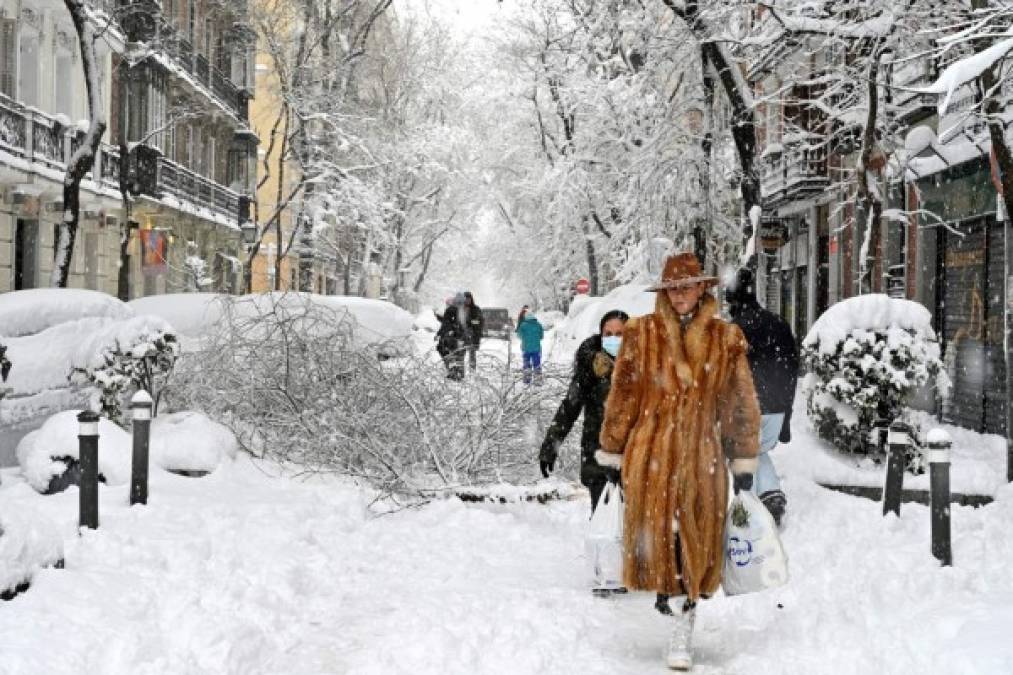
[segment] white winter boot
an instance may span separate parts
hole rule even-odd
[[[674,670],[687,671],[692,669],[691,639],[695,621],[695,606],[681,611],[677,610],[673,617],[674,622],[668,648],[666,661],[669,668]]]

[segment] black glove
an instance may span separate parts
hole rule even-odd
[[[546,478],[548,478],[550,473],[554,470],[554,466],[558,455],[554,449],[543,445],[539,454],[539,464],[542,475]]]
[[[733,475],[733,490],[736,495],[742,490],[749,491],[753,485],[753,474],[749,473],[743,473]]]

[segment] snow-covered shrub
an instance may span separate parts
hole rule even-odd
[[[48,418],[40,428],[27,434],[17,445],[16,454],[24,479],[36,490],[43,493],[58,492],[70,485],[77,484],[80,470],[78,409],[58,413]],[[98,468],[100,479],[110,485],[120,485],[129,481],[132,443],[131,435],[105,418],[100,418],[99,423],[99,445]]]
[[[146,391],[154,398],[156,411],[164,387],[173,370],[179,351],[179,344],[171,327],[163,320],[156,317],[143,316],[114,324],[92,336],[82,344],[69,377],[72,382],[95,386],[97,394],[97,406],[102,414],[118,424],[124,425],[123,407],[129,397],[140,388]]]
[[[906,416],[906,403],[914,391],[931,384],[941,396],[945,394],[949,384],[940,360],[940,349],[933,330],[929,312],[918,303],[877,294],[858,296],[835,304],[816,321],[802,345],[802,356],[807,372],[803,387],[809,419],[818,433],[842,451],[854,454],[867,454],[879,450],[869,438],[877,419],[892,421]],[[914,449],[907,465],[914,471],[922,471],[924,464],[920,452]]]
[[[201,353],[184,354],[166,402],[172,409],[199,410],[233,430],[243,450],[256,456],[275,459],[311,472],[339,473],[363,479],[379,489],[402,494],[431,495],[469,485],[533,478],[536,471],[533,457],[540,440],[539,411],[551,414],[565,389],[565,382],[547,377],[545,387],[526,387],[505,366],[459,383],[448,383],[443,365],[431,354],[411,353],[388,359],[378,358],[386,351],[381,344],[364,345],[356,338],[352,317],[346,312],[295,294],[262,296],[254,303],[243,297],[226,306],[217,333],[209,337]]]

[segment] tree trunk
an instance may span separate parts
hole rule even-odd
[[[119,226],[119,259],[117,293],[118,297],[121,301],[126,302],[130,300],[130,260],[129,249],[132,214],[132,201],[130,196],[129,175],[129,153],[128,146],[124,139],[119,146],[119,164],[118,168],[119,182],[124,214]]]
[[[586,215],[583,222],[583,229],[586,257],[588,268],[589,294],[592,296],[600,296],[599,290],[600,280],[596,252],[593,239],[590,235],[590,229]]]
[[[878,82],[879,70],[882,54],[883,41],[879,40],[874,47],[870,60],[867,81],[868,106],[859,163],[856,169],[858,174],[858,191],[866,221],[862,247],[860,248],[858,286],[857,290],[859,294],[871,292],[872,284],[869,275],[869,258],[872,253],[872,248],[879,240],[883,207],[881,186],[877,185],[879,169],[870,165],[876,150],[876,133],[878,113]]]
[[[52,281],[53,287],[66,288],[68,282],[74,245],[79,224],[80,210],[80,184],[84,177],[91,169],[106,126],[97,61],[94,44],[95,38],[93,26],[89,21],[83,0],[65,0],[65,5],[70,13],[77,33],[87,91],[90,126],[81,145],[69,159],[64,181],[63,198],[63,215],[54,254]]]
[[[741,177],[740,188],[743,204],[743,264],[754,269],[757,263],[755,230],[759,227],[762,211],[760,180],[756,168],[757,146],[755,112],[752,107],[749,91],[742,91],[743,79],[738,64],[729,61],[721,43],[713,41],[699,13],[699,0],[688,0],[683,4],[670,0],[663,0],[675,16],[683,20],[700,45],[704,71],[709,67],[713,69],[731,108],[731,130],[740,167]]]
[[[702,79],[704,97],[703,128],[703,137],[701,141],[701,147],[704,157],[704,166],[700,176],[700,189],[703,201],[703,216],[702,221],[698,218],[694,226],[694,251],[703,266],[706,266],[707,254],[707,240],[710,228],[713,222],[712,213],[711,190],[711,176],[713,156],[713,110],[715,90],[715,81],[705,66]]]

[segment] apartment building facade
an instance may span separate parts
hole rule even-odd
[[[81,228],[75,245],[69,286],[100,290],[126,298],[193,290],[236,292],[241,280],[242,224],[248,220],[255,170],[257,138],[249,128],[248,105],[253,93],[252,37],[243,2],[226,3],[201,0],[131,1],[98,0],[89,8],[101,38],[96,43],[107,128],[95,165],[82,184]],[[5,0],[0,5],[0,292],[50,285],[55,227],[62,214],[62,184],[68,158],[83,137],[89,116],[84,78],[75,31],[64,4],[53,0]]]
[[[885,212],[879,226],[870,233],[852,172],[858,164],[863,111],[828,120],[820,93],[793,83],[818,81],[836,55],[809,42],[781,41],[748,74],[758,100],[764,215],[759,240],[762,302],[788,320],[799,340],[831,304],[862,293],[881,293],[917,301],[930,311],[943,348],[944,361],[954,389],[939,411],[944,420],[984,432],[1005,434],[1007,398],[1004,351],[1007,303],[1011,297],[1007,228],[998,208],[998,189],[990,159],[990,141],[980,116],[968,114],[975,102],[971,86],[958,92],[942,117],[938,97],[916,92],[935,80],[948,63],[937,59],[902,61],[886,70],[880,98],[904,140],[884,158]]]

